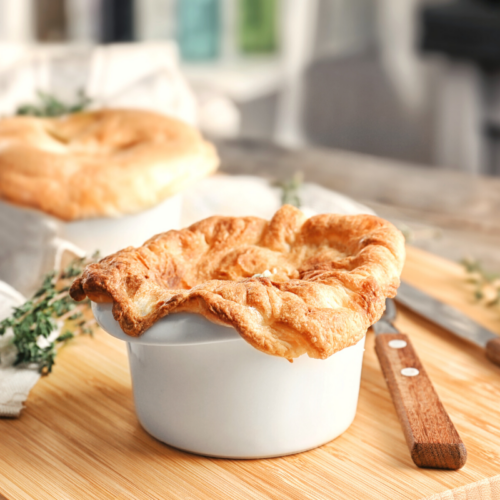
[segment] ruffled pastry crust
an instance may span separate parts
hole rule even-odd
[[[216,170],[219,162],[214,147],[203,139],[195,129],[177,120],[151,112],[136,110],[121,110],[105,109],[99,111],[79,113],[60,118],[14,117],[0,120],[0,199],[22,206],[37,209],[63,220],[68,220],[135,213],[153,206],[179,191],[192,182]]]
[[[287,205],[281,208],[269,222],[255,217],[211,217],[180,231],[170,231],[151,238],[140,248],[128,248],[87,267],[82,276],[73,283],[70,293],[75,300],[82,300],[87,296],[94,302],[113,302],[113,314],[125,333],[137,337],[159,319],[171,313],[186,312],[201,314],[211,321],[235,328],[244,339],[257,349],[266,353],[291,359],[306,353],[311,357],[325,359],[340,350],[356,343],[365,335],[367,328],[381,317],[385,307],[385,297],[395,297],[405,256],[404,237],[392,224],[375,216],[365,215],[348,216],[329,214],[315,216],[307,220],[299,210]],[[273,272],[270,278],[252,277],[266,270]]]

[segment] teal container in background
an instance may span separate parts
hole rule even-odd
[[[276,52],[277,46],[277,0],[238,0],[238,35],[240,50],[244,53],[251,54]]]
[[[182,59],[188,61],[199,61],[216,59],[219,55],[221,39],[221,23],[220,0],[178,0],[177,5],[177,38],[179,45]]]

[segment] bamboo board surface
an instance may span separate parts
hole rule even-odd
[[[339,438],[315,450],[283,458],[260,460],[229,460],[206,458],[178,451],[155,440],[141,428],[135,417],[125,344],[100,331],[92,338],[78,338],[60,352],[54,372],[35,386],[19,420],[0,419],[0,498],[15,499],[224,499],[417,499],[500,474],[500,369],[489,363],[482,352],[399,306],[398,327],[408,333],[440,396],[468,449],[468,463],[461,471],[422,470],[413,465],[375,354],[373,334],[368,333],[358,411],[352,426]],[[404,279],[464,311],[487,327],[500,333],[500,314],[473,303],[459,265],[409,247]]]

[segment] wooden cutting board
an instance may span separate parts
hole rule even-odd
[[[20,420],[0,419],[0,493],[8,499],[110,499],[123,498],[146,499],[326,499],[418,499],[500,473],[500,369],[490,364],[481,351],[400,307],[397,325],[409,334],[440,396],[468,449],[468,463],[461,471],[421,470],[413,465],[373,348],[373,333],[368,334],[357,417],[351,427],[339,438],[315,450],[283,458],[260,460],[229,460],[205,458],[175,450],[153,439],[140,426],[135,418],[125,345],[101,331],[93,338],[78,338],[60,352],[53,374],[40,380],[32,392]],[[485,326],[500,333],[500,312],[486,309],[470,301],[472,294],[458,265],[409,247],[403,279],[460,308]]]

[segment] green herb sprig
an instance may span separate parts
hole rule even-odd
[[[58,346],[68,341],[78,334],[93,334],[95,320],[90,319],[90,303],[88,299],[77,305],[69,295],[69,289],[74,278],[81,274],[86,265],[99,259],[97,253],[90,258],[74,259],[67,268],[59,274],[53,272],[46,275],[40,288],[31,299],[15,309],[12,315],[0,322],[0,337],[12,328],[13,336],[12,342],[17,351],[16,365],[23,365],[36,364],[41,374],[51,373],[54,364]],[[62,326],[65,331],[52,341],[49,337]]]
[[[301,209],[302,203],[299,192],[303,184],[304,177],[302,172],[296,172],[291,178],[277,184],[282,190],[281,199],[282,205],[289,204]]]
[[[468,276],[466,280],[474,285],[474,296],[476,300],[482,302],[489,307],[500,305],[500,274],[486,271],[478,260],[469,258],[465,258],[461,262]]]
[[[41,117],[55,117],[83,111],[88,108],[92,101],[85,94],[81,89],[77,95],[77,100],[75,103],[71,104],[64,103],[55,97],[47,93],[40,91],[37,92],[38,98],[40,102],[37,104],[25,104],[18,107],[16,111],[16,115],[25,115]]]

